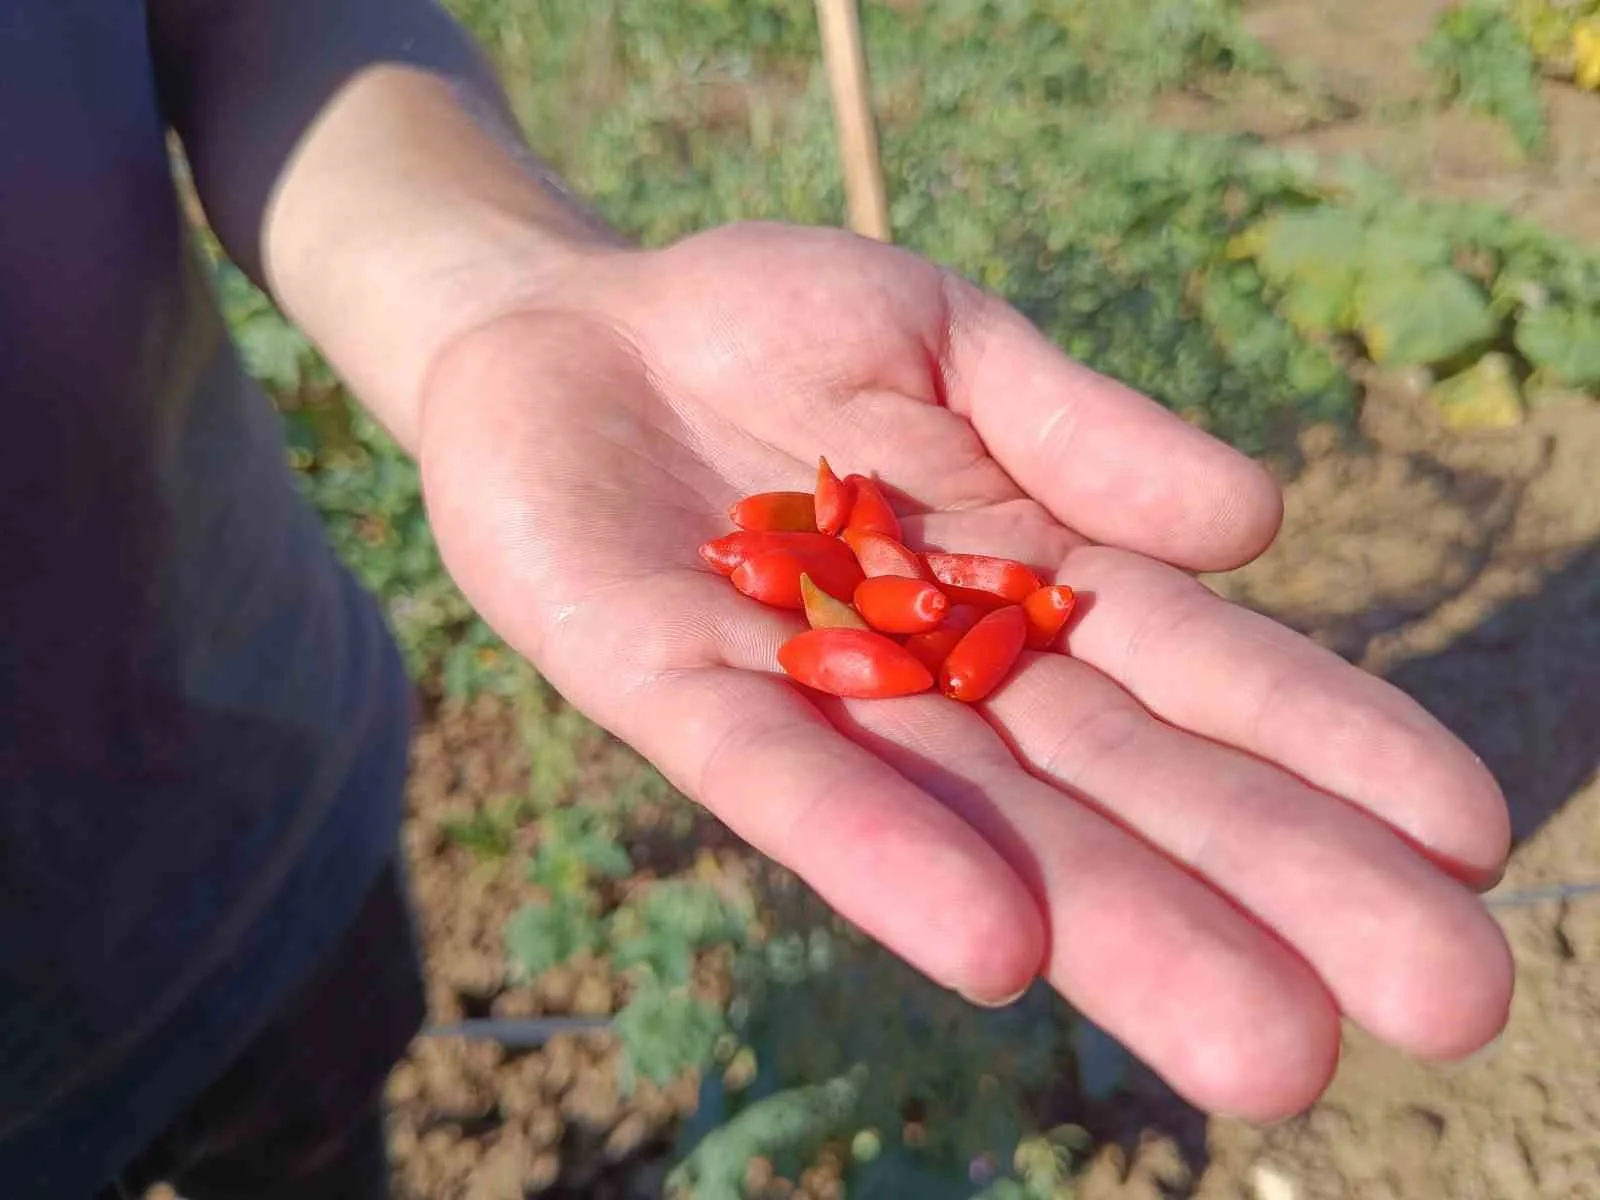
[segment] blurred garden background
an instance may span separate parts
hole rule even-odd
[[[1511,883],[1600,876],[1600,255],[1600,0],[861,0],[894,240],[957,269],[1014,302],[1074,356],[1137,387],[1270,465],[1285,485],[1289,511],[1280,543],[1257,563],[1207,583],[1294,626],[1415,694],[1487,757],[1512,799],[1520,839]],[[1493,1056],[1446,1072],[1405,1063],[1352,1034],[1336,1088],[1306,1117],[1263,1131],[1193,1114],[1042,987],[1002,1012],[975,1010],[833,922],[804,887],[747,850],[506,653],[445,576],[425,522],[416,473],[261,294],[220,261],[217,280],[246,360],[281,406],[289,455],[343,557],[384,600],[423,694],[406,835],[427,937],[432,1020],[593,1018],[534,1046],[424,1038],[390,1081],[397,1189],[412,1200],[659,1196],[861,1198],[1600,1196],[1600,903],[1554,903],[1506,913],[1522,977],[1511,1031]],[[842,225],[846,207],[812,0],[449,0],[495,58],[532,143],[622,231],[652,246],[721,222],[755,218]]]

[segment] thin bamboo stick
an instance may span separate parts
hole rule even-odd
[[[886,191],[870,97],[867,66],[857,0],[816,0],[825,66],[828,74],[849,211],[849,225],[855,232],[882,241],[892,240]]]

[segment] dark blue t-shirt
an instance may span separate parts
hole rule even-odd
[[[201,1089],[338,934],[397,843],[410,692],[377,608],[330,555],[320,527],[292,484],[273,407],[240,371],[182,219],[168,167],[167,130],[141,0],[5,0],[0,5],[0,723],[0,1190],[9,1200],[89,1194]]]

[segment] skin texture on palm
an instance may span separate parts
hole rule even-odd
[[[1480,762],[1408,698],[1271,621],[1223,602],[1189,574],[1244,563],[1271,542],[1281,514],[1277,488],[1255,465],[1141,397],[1066,360],[1012,310],[910,254],[838,233],[751,225],[715,231],[658,251],[596,250],[449,343],[434,359],[419,398],[415,437],[431,514],[448,566],[486,617],[584,712],[633,745],[755,847],[794,869],[843,914],[940,983],[995,1001],[1042,975],[1203,1108],[1267,1120],[1300,1110],[1322,1091],[1336,1062],[1340,1013],[1417,1056],[1452,1059],[1481,1047],[1504,1024],[1512,975],[1504,939],[1471,891],[1497,875],[1509,840],[1505,803]],[[1027,654],[1014,678],[977,710],[926,695],[872,702],[817,701],[777,674],[776,649],[802,621],[747,601],[699,564],[695,547],[724,530],[728,503],[749,491],[810,487],[820,453],[839,471],[875,472],[894,491],[910,537],[927,546],[1017,556],[1081,592],[1084,610],[1068,638],[1072,657]]]

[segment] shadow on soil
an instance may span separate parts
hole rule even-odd
[[[1587,781],[1600,765],[1600,544],[1583,549],[1549,575],[1536,593],[1496,610],[1471,631],[1437,653],[1408,660],[1386,673],[1388,680],[1415,698],[1481,755],[1502,786],[1511,810],[1514,839],[1520,844],[1534,835]],[[1173,1140],[1191,1181],[1206,1170],[1208,1118],[1150,1075],[1138,1071],[1126,1091],[1087,1114],[1087,1122],[1099,1142],[1120,1145],[1128,1162],[1136,1160],[1139,1144],[1153,1134]]]
[[[1504,790],[1511,810],[1514,835],[1519,843],[1531,836],[1586,782],[1600,763],[1600,547],[1590,546],[1548,577],[1537,593],[1500,609],[1440,653],[1407,661],[1388,673],[1389,680],[1423,704],[1482,756]]]

